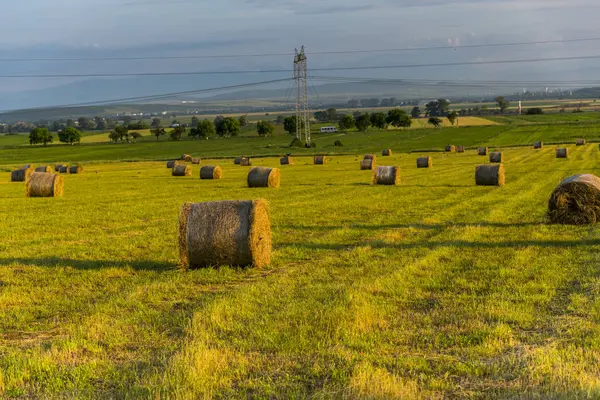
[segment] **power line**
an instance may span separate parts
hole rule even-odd
[[[446,46],[414,47],[376,49],[342,50],[307,52],[310,56],[321,55],[335,55],[369,53],[403,52],[412,51],[447,50],[462,49],[483,48],[506,47],[531,45],[562,44],[582,42],[600,41],[600,37],[586,38],[555,40],[547,40],[523,42],[516,42]],[[77,58],[63,57],[41,58],[37,57],[31,58],[0,58],[0,62],[42,62],[46,61],[59,62],[66,61],[70,62],[79,61],[119,61],[164,60],[218,59],[235,58],[250,58],[273,57],[292,57],[294,53],[285,52],[280,53],[237,54],[209,55],[171,56],[149,56],[127,57],[85,57]]]
[[[406,64],[394,65],[336,67],[315,68],[311,68],[311,71],[335,71],[368,70],[395,69],[414,68],[444,67],[457,66],[505,64],[530,63],[561,61],[586,60],[600,59],[600,55],[590,55],[588,56],[578,56],[560,57],[506,60],[474,61],[467,61],[440,63]],[[227,71],[199,71],[177,72],[105,73],[79,74],[36,74],[14,75],[0,75],[0,78],[9,79],[38,78],[76,78],[99,77],[121,77],[144,76],[185,76],[208,75],[225,75],[248,74],[281,73],[288,73],[293,72],[287,69],[275,69],[273,70],[249,70]]]

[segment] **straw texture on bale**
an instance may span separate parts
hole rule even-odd
[[[27,181],[26,190],[26,197],[59,197],[63,196],[64,180],[62,176],[51,173],[39,172],[33,172]]]
[[[175,165],[172,170],[172,176],[192,176],[192,170],[190,166],[182,164],[178,165]]]
[[[279,188],[280,186],[280,170],[277,168],[254,167],[249,171],[247,179],[248,187]]]
[[[35,172],[42,172],[51,173],[52,171],[52,167],[50,166],[40,166],[35,169]]]
[[[576,145],[579,146],[585,145],[586,144],[586,140],[584,139],[577,139],[576,141]]]
[[[200,179],[204,180],[207,179],[221,179],[223,175],[222,170],[220,166],[203,166],[200,170]]]
[[[456,147],[452,145],[447,145],[446,148],[446,152],[454,152],[456,151]]]
[[[502,152],[491,152],[490,155],[490,162],[493,163],[501,163],[504,161],[503,154]]]
[[[240,165],[241,163],[242,158],[245,158],[243,157],[238,157],[234,159],[234,164],[236,165]]]
[[[72,174],[77,174],[83,171],[83,168],[80,166],[71,166],[69,169],[69,173]]]
[[[399,185],[400,181],[400,171],[398,167],[394,166],[378,166],[374,171],[373,184],[378,185]]]
[[[193,158],[191,161],[191,163],[195,165],[199,165],[201,163],[201,159],[199,158]]]
[[[293,165],[294,163],[294,161],[292,157],[290,156],[285,156],[281,158],[280,159],[280,164],[283,165]]]
[[[502,164],[496,164],[494,165],[481,165],[476,167],[476,172],[475,177],[476,185],[483,186],[503,186],[505,182],[504,168]]]
[[[314,159],[314,164],[318,165],[322,165],[326,164],[327,161],[325,156],[321,155],[319,156],[315,156]]]
[[[556,158],[568,158],[568,148],[557,148],[556,151]]]
[[[596,223],[600,221],[600,178],[591,174],[573,175],[562,181],[554,191],[550,198],[548,208],[548,216],[551,222],[555,223],[575,225],[579,225]]]
[[[171,160],[167,162],[167,168],[171,169],[175,167],[175,166],[180,164],[180,161],[176,160]]]
[[[69,171],[69,166],[65,165],[61,166],[58,172],[61,173],[68,173]]]
[[[541,141],[537,141],[539,142],[534,142],[534,149],[542,149],[543,147],[543,142]]]
[[[66,165],[62,164],[57,164],[55,167],[55,172],[60,172],[60,169],[64,166]]]
[[[371,159],[365,159],[360,162],[360,169],[363,170],[372,170],[374,167],[374,161]]]
[[[243,157],[241,160],[241,166],[251,166],[252,164],[251,159],[247,157]]]
[[[392,149],[384,149],[382,152],[382,156],[392,156]]]
[[[12,171],[11,176],[11,181],[14,182],[26,182],[30,176],[33,172],[33,168],[23,168],[16,170]]]
[[[418,158],[417,159],[417,168],[430,168],[432,165],[432,158],[430,157],[420,157]]]
[[[456,146],[456,152],[459,153],[464,153],[465,151],[465,147],[463,146]]]
[[[262,199],[252,201],[225,201],[201,203],[184,203],[179,216],[179,240],[180,266],[184,269],[226,265],[253,266],[259,268],[269,264],[272,250],[272,243],[268,204]]]
[[[487,155],[488,152],[488,148],[486,147],[482,147],[478,148],[478,155],[483,156]]]
[[[181,156],[181,160],[187,162],[191,162],[192,160],[192,156],[188,154],[184,154]]]
[[[373,162],[376,162],[376,155],[372,154],[367,154],[365,155],[364,155],[363,159],[366,160],[373,160]]]

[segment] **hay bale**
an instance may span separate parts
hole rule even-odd
[[[191,163],[195,165],[199,165],[201,163],[201,159],[199,158],[193,158],[191,161]]]
[[[36,167],[32,164],[26,164],[20,169],[32,169],[32,170]]]
[[[556,151],[556,158],[568,158],[568,148],[557,148]]]
[[[582,146],[586,144],[586,140],[584,139],[577,139],[576,142],[576,146]]]
[[[69,166],[65,165],[62,165],[59,170],[58,172],[61,173],[68,173],[69,171]]]
[[[366,154],[365,156],[364,154],[363,160],[373,160],[373,162],[376,162],[376,155],[372,154]]]
[[[11,172],[11,181],[14,182],[25,182],[29,179],[30,175],[34,172],[32,168],[20,168],[22,169],[15,170]]]
[[[384,149],[382,152],[382,156],[392,156],[392,149],[387,148],[389,149]]]
[[[40,172],[51,173],[52,171],[52,167],[50,166],[40,166],[35,169],[35,172]]]
[[[504,168],[502,164],[497,164],[495,165],[481,165],[476,167],[476,172],[475,177],[476,185],[481,186],[503,186],[505,182]]]
[[[252,266],[259,268],[269,264],[272,248],[272,242],[268,204],[262,199],[252,201],[225,201],[201,203],[184,203],[179,216],[179,240],[180,266],[186,269],[225,265]]]
[[[192,156],[188,154],[183,154],[180,159],[181,161],[190,162],[192,161]]]
[[[60,172],[60,169],[64,166],[66,165],[63,164],[59,164],[55,165],[55,172]]]
[[[481,156],[486,156],[488,152],[488,148],[486,147],[482,147],[478,148],[478,155]]]
[[[200,170],[200,179],[204,180],[209,179],[221,179],[223,174],[222,175],[222,170],[220,166],[203,166]]]
[[[493,163],[503,163],[504,159],[503,158],[503,153],[501,152],[491,152],[490,155],[490,162]]]
[[[597,223],[600,219],[600,178],[591,174],[581,174],[572,176],[562,181],[553,192],[549,200],[548,209],[548,216],[551,222],[563,224],[577,225]]]
[[[398,185],[400,182],[400,171],[398,167],[394,166],[379,166],[374,170],[373,185]]]
[[[181,164],[179,160],[171,160],[167,162],[166,166],[170,169],[174,168],[175,166]]]
[[[71,166],[69,169],[69,173],[72,174],[77,174],[82,172],[83,170],[84,169],[80,166]]]
[[[534,149],[542,149],[543,147],[543,142],[541,141],[536,141],[538,142],[534,142]]]
[[[64,180],[62,176],[51,173],[41,172],[33,172],[27,181],[26,190],[26,197],[59,197],[63,196]]]
[[[465,147],[463,146],[456,146],[456,152],[459,153],[464,153],[465,151]]]
[[[448,152],[455,152],[456,148],[454,145],[447,145],[445,151]]]
[[[417,168],[430,168],[432,165],[432,158],[428,156],[426,157],[421,157],[417,158]]]
[[[276,188],[280,188],[280,170],[276,168],[254,167],[249,171],[247,179],[248,187]]]
[[[361,161],[360,162],[360,169],[363,170],[371,170],[373,169],[375,165],[374,160],[370,159],[365,159]]]
[[[327,163],[327,161],[324,155],[314,156],[314,164],[317,165],[323,165]]]
[[[243,157],[241,160],[241,166],[251,166],[252,164],[251,159],[247,157]]]
[[[238,157],[234,159],[234,164],[236,165],[240,165],[241,163],[242,158],[244,158],[243,155],[242,157]]]
[[[293,165],[294,163],[294,161],[292,157],[290,156],[285,156],[281,158],[280,159],[280,164],[283,165]]]
[[[183,164],[178,164],[180,165],[175,165],[172,170],[172,176],[192,176],[192,170],[190,166]]]

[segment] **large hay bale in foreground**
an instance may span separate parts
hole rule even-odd
[[[398,167],[394,166],[379,166],[374,170],[373,183],[375,185],[399,185],[400,181],[400,171]]]
[[[447,145],[445,151],[448,152],[455,152],[456,148],[454,145]]]
[[[584,139],[577,139],[576,142],[576,146],[582,146],[586,144],[586,140]]]
[[[69,166],[65,165],[62,165],[59,169],[58,173],[69,173]]]
[[[270,263],[272,243],[268,204],[262,199],[252,201],[225,201],[201,203],[184,203],[179,216],[179,241],[180,263],[182,268],[196,268],[225,265],[232,265],[262,267]]]
[[[294,163],[294,161],[292,157],[290,156],[285,156],[280,158],[280,164],[283,165],[293,165]]]
[[[51,173],[52,171],[52,167],[50,166],[40,166],[35,169],[35,172],[40,172]]]
[[[167,162],[166,167],[170,169],[172,169],[177,165],[181,164],[182,163],[178,160],[171,160]]]
[[[418,158],[417,159],[417,168],[430,168],[432,165],[432,158],[430,157],[420,157]]]
[[[178,176],[176,177],[185,176],[192,176],[192,169],[190,166],[183,164],[178,164],[180,165],[175,165],[172,170],[172,176]]]
[[[327,163],[326,157],[323,155],[319,155],[314,157],[314,164],[317,165],[323,165]]]
[[[375,165],[373,160],[371,159],[365,159],[360,161],[360,169],[363,170],[371,170],[373,169]]]
[[[476,185],[483,186],[503,186],[505,182],[504,168],[502,164],[497,164],[495,165],[481,165],[476,167],[476,172],[475,177]]]
[[[502,152],[491,152],[490,155],[490,162],[493,163],[501,163],[504,161],[503,154]]]
[[[459,153],[464,153],[465,151],[465,147],[463,146],[456,146],[456,152]]]
[[[382,152],[382,156],[392,156],[392,149],[387,148],[389,149],[384,149]]]
[[[200,179],[204,180],[215,179],[221,179],[223,175],[222,170],[220,166],[203,166],[200,170]]]
[[[577,225],[596,223],[600,221],[600,178],[591,174],[573,175],[562,181],[553,192],[550,198],[548,208],[548,215],[551,222],[555,223]]]
[[[27,181],[26,190],[26,197],[59,197],[63,196],[64,180],[62,176],[51,173],[41,172],[33,172]]]
[[[280,184],[280,170],[277,168],[254,167],[249,171],[247,179],[248,187],[279,188]]]
[[[568,148],[557,148],[556,151],[556,158],[568,158]]]
[[[25,182],[29,179],[30,175],[34,172],[32,168],[20,168],[22,169],[15,170],[11,172],[11,181],[14,182]]]
[[[83,170],[84,169],[80,166],[76,165],[77,166],[71,166],[69,169],[69,174],[77,174],[82,172]]]
[[[191,163],[195,165],[199,165],[201,163],[201,159],[199,158],[193,158],[191,161]]]
[[[252,164],[252,162],[250,158],[248,157],[242,157],[240,165],[243,166],[251,166]]]
[[[538,142],[534,142],[534,149],[542,149],[543,147],[543,142],[541,141],[536,141]]]
[[[478,148],[478,155],[481,156],[486,156],[488,152],[488,148],[486,147],[482,147]]]

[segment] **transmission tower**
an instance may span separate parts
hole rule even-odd
[[[303,135],[305,140],[305,146],[309,148],[311,143],[310,130],[310,123],[308,99],[307,80],[308,82],[307,65],[307,58],[305,52],[304,46],[302,46],[300,52],[295,48],[294,67],[294,76],[296,83],[296,135],[297,139],[302,140]]]

